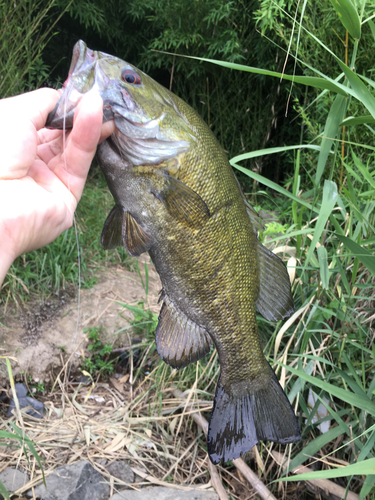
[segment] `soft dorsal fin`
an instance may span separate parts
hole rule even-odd
[[[166,173],[163,173],[164,181],[161,189],[152,191],[155,196],[161,201],[172,216],[179,221],[193,227],[199,226],[210,218],[210,214],[209,210],[203,199],[196,192],[180,181]]]
[[[101,245],[105,250],[112,249],[116,248],[123,245],[123,221],[124,209],[119,205],[115,205],[107,217],[106,221],[105,221],[101,235]]]
[[[182,368],[200,359],[207,354],[210,350],[212,343],[211,339],[207,331],[193,322],[183,313],[164,295],[164,301],[160,312],[158,325],[155,334],[157,350],[161,358],[168,364],[174,368]]]
[[[259,262],[259,270],[260,284],[258,297],[256,301],[256,307],[263,317],[270,321],[276,321],[290,316],[294,311],[294,304],[291,292],[291,286],[289,276],[286,267],[280,258],[275,255],[257,240],[257,246]]]
[[[129,253],[134,256],[138,256],[150,249],[153,243],[153,239],[136,221],[129,212],[127,212],[119,205],[115,205],[108,216],[104,224],[101,236],[101,244],[105,250],[116,248],[123,245]]]

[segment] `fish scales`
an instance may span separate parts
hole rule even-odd
[[[71,127],[78,94],[98,89],[104,101],[103,121],[114,119],[115,133],[98,147],[98,159],[116,204],[107,218],[102,233],[102,245],[107,249],[123,245],[133,256],[148,251],[162,282],[161,302],[162,306],[155,335],[158,352],[164,361],[176,368],[186,366],[207,354],[213,342],[218,352],[220,365],[220,377],[216,391],[207,440],[209,456],[213,463],[234,459],[248,451],[260,440],[288,443],[301,439],[298,422],[287,398],[263,353],[257,327],[256,307],[268,321],[285,318],[294,311],[287,271],[281,260],[260,244],[256,233],[257,217],[244,199],[237,181],[224,152],[209,128],[191,107],[136,68],[118,58],[88,49],[81,40],[75,45],[69,79],[61,99],[47,121],[49,127],[61,128],[63,121]]]

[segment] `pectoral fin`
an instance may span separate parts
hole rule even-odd
[[[153,239],[136,221],[129,212],[125,211],[120,205],[115,205],[108,216],[104,224],[101,237],[101,243],[104,249],[112,249],[123,245],[131,255],[138,256],[150,249],[153,243]]]
[[[125,221],[124,242],[125,246],[130,254],[134,256],[138,256],[150,249],[153,243],[153,239],[136,221],[129,212],[125,212]]]
[[[280,258],[275,255],[258,241],[257,244],[259,263],[260,285],[258,297],[256,303],[256,307],[263,317],[270,321],[276,321],[290,316],[294,311],[294,305],[291,290],[291,286],[289,276],[286,267]]]
[[[200,359],[209,352],[212,344],[211,338],[205,330],[192,321],[183,313],[165,296],[163,305],[160,313],[158,326],[156,330],[155,337],[157,349],[160,356],[165,362],[174,368],[182,368]]]
[[[193,227],[199,226],[210,218],[210,214],[209,210],[203,199],[196,192],[180,181],[166,173],[163,173],[163,181],[160,190],[153,190],[152,193],[161,201],[172,216],[179,221]]]
[[[112,249],[116,248],[123,245],[123,225],[124,209],[119,205],[115,205],[109,214],[104,224],[103,229],[101,235],[101,245],[105,250]]]

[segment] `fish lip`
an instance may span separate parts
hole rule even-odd
[[[99,60],[105,60],[106,56],[114,60],[114,57],[102,52],[95,51],[88,48],[84,41],[80,40],[74,45],[73,53],[68,76],[63,85],[63,93],[53,110],[49,113],[46,123],[46,128],[61,129],[69,129],[73,127],[73,121],[75,109],[79,101],[82,97],[84,93],[96,90],[99,92],[103,100],[103,122],[108,121],[115,118],[115,114],[118,113],[134,127],[138,125],[145,126],[150,122],[154,123],[160,118],[156,118],[142,122],[142,116],[138,116],[133,112],[135,107],[133,100],[127,91],[119,85],[115,80],[111,80],[100,67]],[[87,86],[87,79],[85,75],[93,71],[93,81],[90,87]]]
[[[73,53],[68,76],[63,85],[63,93],[60,98],[55,107],[48,115],[45,127],[56,129],[69,129],[73,127],[73,121],[75,109],[79,101],[85,93],[96,90],[101,94],[105,94],[106,90],[114,85],[104,72],[100,70],[100,66],[95,67],[99,60],[105,58],[98,56],[99,52],[89,49],[84,41],[80,40],[73,46]],[[107,121],[113,119],[113,113],[108,111],[108,105],[103,111],[103,121]],[[88,79],[83,76],[89,74],[92,70],[94,73],[94,77],[90,87],[87,86]],[[106,53],[99,53],[106,56]],[[103,99],[105,105],[106,101]]]
[[[164,116],[163,112],[151,119],[137,110],[136,103],[127,87],[119,84],[118,81],[107,76],[105,70],[99,63],[108,57],[112,60],[118,59],[121,63],[125,63],[119,59],[102,52],[91,50],[84,41],[80,40],[74,46],[68,77],[65,82],[63,93],[54,109],[49,113],[46,124],[46,128],[72,129],[75,109],[83,94],[92,91],[99,91],[103,101],[103,122],[114,119],[116,128],[115,135],[120,134],[132,141],[146,141],[155,140],[159,143],[173,147],[180,151],[185,150],[189,144],[185,141],[167,140],[161,132],[161,124]]]

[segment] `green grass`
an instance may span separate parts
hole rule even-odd
[[[133,261],[124,249],[120,248],[110,252],[104,251],[100,243],[100,236],[104,222],[114,204],[112,197],[106,186],[104,178],[99,168],[94,166],[91,170],[84,192],[76,212],[76,223],[77,233],[74,226],[65,232],[48,246],[21,256],[12,265],[4,281],[0,294],[0,301],[7,302],[11,300],[25,302],[36,296],[47,296],[54,292],[58,292],[69,284],[78,289],[79,277],[83,288],[89,288],[97,282],[97,273],[100,269],[114,265],[131,266]]]

